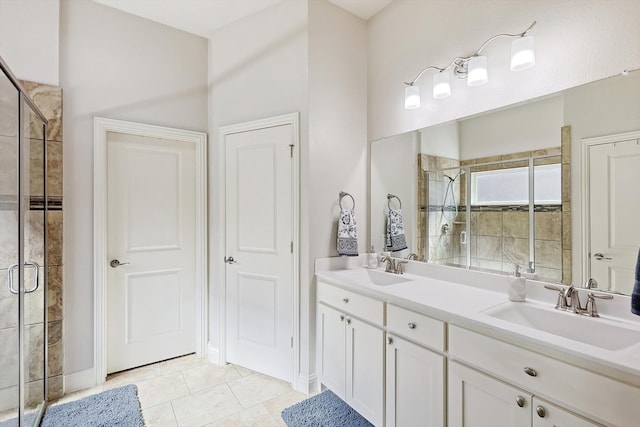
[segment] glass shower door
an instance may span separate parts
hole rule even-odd
[[[19,329],[20,299],[18,288],[19,245],[20,238],[19,227],[18,179],[19,137],[19,92],[4,74],[0,72],[0,244],[0,413],[0,420],[16,418],[20,408],[19,390],[20,378],[20,333]]]
[[[46,359],[47,355],[46,316],[45,266],[46,250],[45,243],[46,229],[45,166],[45,139],[43,122],[31,109],[27,103],[23,101],[21,118],[23,130],[21,134],[21,193],[23,229],[22,266],[24,311],[23,342],[23,376],[22,381],[24,393],[24,426],[29,426],[36,421],[46,398]]]

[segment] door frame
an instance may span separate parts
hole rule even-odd
[[[98,117],[94,117],[94,212],[93,216],[94,226],[94,255],[93,259],[94,275],[94,365],[97,386],[104,383],[107,373],[107,294],[107,221],[108,204],[107,197],[107,164],[108,132],[115,132],[144,137],[166,139],[192,144],[195,148],[195,202],[196,206],[195,217],[195,238],[196,248],[195,252],[196,346],[196,354],[201,357],[206,356],[207,328],[207,164],[207,137],[206,133],[139,123]]]
[[[581,251],[581,269],[583,282],[590,277],[590,258],[589,254],[591,237],[590,234],[590,197],[590,148],[593,146],[625,141],[636,139],[640,139],[640,131],[628,132],[589,138],[585,138],[581,140],[580,153],[581,180],[580,187],[582,196],[581,217],[582,228]]]
[[[292,152],[292,209],[293,231],[292,236],[293,244],[292,289],[293,358],[292,375],[292,388],[299,391],[300,349],[300,310],[299,297],[300,293],[299,264],[300,189],[299,169],[300,161],[300,145],[299,112],[220,127],[218,131],[219,155],[218,164],[219,176],[219,200],[224,202],[226,195],[226,140],[227,136],[238,133],[285,125],[292,125],[292,142],[294,146]],[[218,305],[219,319],[219,333],[218,364],[226,364],[226,265],[224,261],[226,246],[226,205],[221,201],[218,205],[218,218],[217,227],[220,238],[217,246],[219,257],[215,261],[212,266],[216,272],[216,282],[220,284]]]

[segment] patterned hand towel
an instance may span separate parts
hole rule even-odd
[[[634,286],[631,297],[631,311],[633,314],[640,315],[640,249],[639,251],[636,264],[635,275],[635,279]]]
[[[387,217],[386,249],[387,250],[394,252],[400,251],[407,248],[404,230],[404,224],[402,215],[400,210],[393,209],[389,209]]]
[[[355,213],[353,209],[342,209],[340,212],[340,217],[338,227],[337,252],[341,256],[358,256],[357,237],[356,228]]]

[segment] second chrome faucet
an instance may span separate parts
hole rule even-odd
[[[596,298],[609,300],[613,299],[613,295],[601,295],[588,292],[586,305],[582,307],[578,289],[573,286],[566,288],[550,285],[545,285],[545,288],[559,292],[557,302],[555,308],[559,310],[572,311],[577,314],[584,315],[591,317],[599,317],[599,315],[596,304]]]

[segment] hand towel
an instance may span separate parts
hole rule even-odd
[[[393,209],[389,209],[387,216],[386,250],[393,252],[400,251],[407,248],[404,230],[404,224],[402,214],[400,210]]]
[[[357,237],[355,215],[354,209],[341,209],[338,227],[337,250],[340,256],[358,256]]]
[[[640,315],[640,249],[639,251],[636,264],[635,273],[635,279],[633,291],[631,297],[631,311],[633,314]]]

